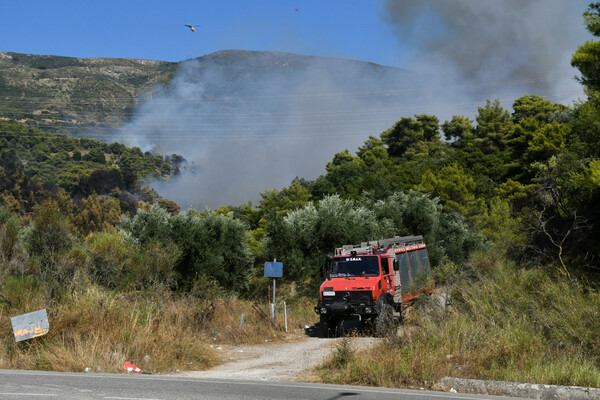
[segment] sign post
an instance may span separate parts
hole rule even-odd
[[[276,282],[275,278],[282,277],[282,262],[276,262],[275,258],[273,262],[265,262],[264,273],[264,277],[273,277],[273,297],[271,306],[272,310],[272,318],[275,324],[277,324],[276,299]]]

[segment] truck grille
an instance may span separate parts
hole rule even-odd
[[[336,291],[334,296],[323,296],[323,302],[326,304],[330,304],[336,302],[348,302],[354,305],[367,304],[372,304],[372,291]]]

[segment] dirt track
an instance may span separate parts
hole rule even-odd
[[[310,369],[320,364],[334,352],[335,346],[344,339],[339,338],[333,339],[326,338],[308,337],[302,333],[298,334],[290,336],[289,340],[283,343],[268,343],[264,345],[231,347],[227,346],[214,346],[215,351],[222,351],[222,358],[225,363],[210,370],[204,371],[191,371],[183,372],[179,375],[201,378],[218,378],[252,380],[291,381],[309,378]],[[353,337],[349,339],[352,349],[370,347],[379,340],[371,337]]]

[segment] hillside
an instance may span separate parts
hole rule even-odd
[[[161,194],[181,204],[199,209],[256,200],[259,190],[287,185],[296,175],[313,179],[324,172],[323,167],[334,152],[359,146],[364,138],[389,128],[402,114],[403,110],[414,110],[421,104],[430,108],[438,101],[444,101],[443,96],[424,96],[414,90],[415,80],[408,71],[361,61],[277,52],[226,50],[175,63],[124,59],[89,59],[9,53],[0,53],[0,118],[17,120],[35,128],[108,142],[117,142],[155,154],[180,154],[198,167],[198,174],[183,176],[167,185],[153,186]],[[224,159],[238,162],[223,164]],[[270,168],[271,164],[281,165],[276,169]]]
[[[12,211],[24,215],[48,200],[66,195],[65,201],[70,201],[79,207],[86,198],[100,196],[104,199],[114,198],[120,202],[119,211],[114,220],[116,222],[121,213],[134,214],[140,205],[140,201],[153,202],[157,201],[172,209],[179,209],[175,204],[165,199],[161,199],[157,194],[141,186],[149,179],[167,179],[179,173],[185,160],[178,155],[158,156],[143,152],[138,148],[130,148],[119,143],[109,144],[86,138],[79,139],[60,134],[47,133],[13,121],[0,121],[0,204],[8,207]]]
[[[82,133],[86,128],[99,127],[117,127],[129,118],[139,96],[145,93],[151,93],[155,85],[167,85],[177,68],[177,63],[144,60],[99,58],[76,58],[46,55],[33,55],[4,52],[0,53],[0,118],[17,120],[49,132],[69,132]]]
[[[354,87],[360,87],[367,79],[370,83],[374,77],[385,84],[403,74],[402,70],[359,61],[307,56],[277,52],[260,52],[232,50],[218,52],[178,63],[147,60],[108,58],[80,58],[0,52],[0,119],[12,119],[49,132],[70,133],[80,136],[89,136],[99,129],[117,128],[132,118],[134,110],[142,98],[149,98],[171,85],[177,71],[184,65],[193,65],[196,72],[196,83],[204,86],[204,99],[209,101],[224,96],[252,94],[252,90],[275,81],[287,82],[277,89],[278,94],[284,94],[305,79],[312,66],[317,65],[321,73],[337,77],[340,81],[352,79]],[[209,70],[216,70],[222,74],[218,81],[213,82],[202,74]],[[348,71],[360,69],[361,75],[348,75]]]

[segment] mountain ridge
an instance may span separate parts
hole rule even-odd
[[[99,130],[118,129],[131,119],[137,106],[145,99],[154,97],[159,91],[169,87],[178,72],[183,66],[194,63],[200,71],[214,69],[221,71],[232,82],[247,81],[264,83],[275,77],[281,80],[294,80],[297,72],[309,70],[309,66],[319,66],[321,72],[331,75],[337,75],[339,71],[350,70],[354,68],[366,71],[364,75],[380,75],[391,76],[407,73],[402,69],[384,66],[369,62],[339,58],[301,55],[296,53],[241,50],[220,51],[176,62],[126,58],[86,58],[28,54],[0,51],[0,119],[12,119],[49,132],[70,134],[74,136],[88,136]]]

